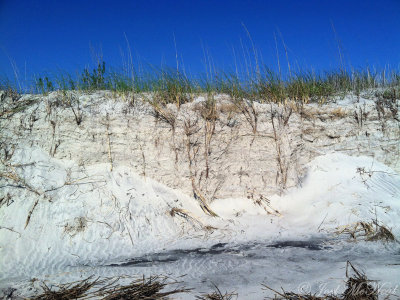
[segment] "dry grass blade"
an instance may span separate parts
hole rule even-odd
[[[196,299],[203,300],[230,300],[235,299],[232,297],[236,297],[234,298],[237,299],[237,294],[235,293],[231,293],[225,292],[227,293],[223,294],[222,293],[218,287],[214,284],[213,284],[215,288],[215,291],[211,293],[202,295],[200,296],[196,296]]]
[[[111,147],[111,143],[110,136],[111,134],[109,130],[110,125],[110,121],[108,113],[107,114],[106,119],[107,121],[106,126],[106,130],[108,145],[108,155],[110,163],[110,171],[114,170],[113,169],[113,163]]]
[[[184,123],[184,129],[186,137],[186,149],[188,160],[189,166],[189,170],[194,198],[198,201],[202,210],[207,214],[214,217],[219,217],[209,206],[206,199],[201,192],[197,187],[195,183],[195,179],[194,174],[193,167],[195,159],[195,151],[192,156],[193,148],[191,140],[191,136],[198,130],[195,121],[194,123],[190,120],[186,120]]]
[[[256,134],[257,132],[258,117],[258,113],[255,108],[254,103],[253,101],[248,101],[243,99],[242,101],[236,102],[234,103],[245,117],[250,126],[251,126],[253,134]]]
[[[207,203],[207,201],[200,191],[199,190],[195,185],[194,183],[194,179],[192,177],[192,185],[194,196],[195,199],[199,201],[201,209],[207,214],[214,217],[218,217],[218,215],[211,209]]]
[[[129,277],[122,277],[99,279],[92,280],[93,276],[83,279],[85,280],[60,285],[55,289],[48,286],[43,282],[41,286],[44,292],[39,295],[33,297],[30,299],[39,300],[59,300],[82,299],[93,299],[91,298],[107,300],[121,299],[132,300],[149,300],[164,299],[173,294],[189,292],[191,289],[179,288],[171,289],[164,292],[161,290],[172,284],[176,284],[179,282],[171,281],[167,281],[168,277],[152,276],[146,279],[145,277],[131,281],[131,283],[125,285],[121,285],[118,283],[120,279]]]
[[[168,296],[174,294],[181,293],[190,291],[187,289],[174,289],[165,292],[161,292],[169,283],[166,282],[166,278],[162,278],[158,276],[153,276],[155,277],[144,278],[134,281],[130,284],[123,286],[115,285],[117,286],[112,286],[98,293],[98,296],[103,296],[103,300],[129,299],[131,300],[160,299],[164,299]]]
[[[201,228],[205,227],[203,223],[195,217],[191,215],[191,213],[183,209],[178,208],[174,207],[169,212],[172,217],[179,216],[183,218],[192,223],[195,227],[197,226]]]
[[[37,300],[65,300],[82,298],[88,295],[88,291],[97,284],[98,279],[91,281],[92,276],[81,281],[76,283],[71,283],[58,286],[60,287],[56,290],[52,290],[52,287],[48,287],[44,282],[42,285],[43,293],[30,299]]]
[[[280,293],[264,285],[265,288],[272,290],[276,294],[275,296],[274,299],[278,299],[297,300],[342,300],[342,298],[338,296],[332,295],[317,296],[317,295],[309,293],[307,294],[298,294],[294,292],[284,292]],[[279,295],[279,297],[276,296],[277,295]]]
[[[348,260],[346,268],[346,277],[348,278],[346,284],[346,289],[343,295],[343,300],[378,300],[378,290],[370,284],[371,280],[368,280],[365,274],[358,271]],[[350,277],[347,272],[350,266],[354,274],[354,275]]]
[[[265,285],[263,285],[265,288],[270,290],[274,292],[275,294],[274,298],[272,299],[276,299],[297,300],[341,300],[343,299],[339,297],[334,295],[330,295],[320,296],[314,295],[310,293],[304,294],[300,294],[293,292],[288,292],[282,291],[284,292],[280,293],[273,289]]]
[[[26,229],[26,227],[27,227],[29,223],[33,212],[37,205],[39,201],[39,199],[35,199],[37,200],[35,201],[33,207],[31,209],[28,213],[28,214],[25,224],[24,229]]]
[[[347,279],[346,284],[346,289],[343,294],[339,295],[332,294],[319,296],[319,295],[309,293],[301,294],[293,292],[284,292],[286,291],[279,292],[271,288],[264,284],[263,285],[265,288],[274,292],[274,297],[269,299],[304,300],[378,300],[378,290],[370,284],[371,280],[368,280],[365,274],[358,271],[348,260],[346,268],[346,275]],[[349,266],[352,270],[354,276],[349,276]]]
[[[10,164],[3,162],[2,162],[4,166],[8,168],[8,171],[4,172],[0,172],[0,178],[2,178],[6,180],[10,180],[15,183],[17,188],[24,188],[37,195],[37,196],[41,196],[46,197],[46,195],[40,192],[34,188],[29,185],[17,172],[14,166]],[[40,198],[37,198],[35,201],[33,206],[29,212],[25,223],[25,228],[27,227],[29,223],[34,210],[38,204]]]
[[[172,130],[175,130],[176,116],[173,112],[166,108],[161,107],[158,103],[152,102],[150,101],[149,103],[151,104],[154,110],[155,117],[167,123],[171,126]]]
[[[222,295],[216,292],[212,292],[214,293],[204,295],[197,298],[197,299],[204,300],[231,300],[233,296],[234,295],[228,294],[226,294]]]
[[[380,224],[375,223],[377,230],[376,230],[374,235],[366,239],[369,241],[383,240],[386,241],[395,241],[395,238],[393,234],[388,228],[383,225],[378,225]]]
[[[39,196],[42,195],[41,193],[29,185],[23,178],[18,175],[14,168],[11,165],[7,166],[11,168],[11,171],[4,172],[0,172],[0,178],[2,178],[10,180],[17,184],[19,188],[24,188],[34,193]]]
[[[346,225],[339,228],[336,233],[340,235],[341,234],[348,234],[351,238],[355,240],[359,239],[363,239],[367,241],[377,241],[379,240],[387,242],[391,241],[395,241],[395,238],[392,232],[385,226],[380,224],[376,220],[372,220],[374,221],[368,222],[360,221],[353,224]]]

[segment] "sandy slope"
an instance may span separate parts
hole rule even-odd
[[[91,94],[70,93],[66,96],[55,92],[46,97],[25,95],[22,100],[36,101],[23,111],[0,120],[1,142],[9,149],[22,142],[34,146],[38,146],[55,158],[70,159],[81,165],[90,165],[110,162],[110,155],[114,165],[131,167],[136,173],[152,178],[170,187],[181,190],[187,194],[192,194],[191,176],[193,176],[198,189],[211,201],[216,198],[247,197],[250,193],[267,196],[280,192],[283,187],[296,186],[303,175],[305,164],[320,155],[334,151],[354,156],[370,156],[400,172],[400,124],[393,116],[393,112],[384,105],[379,111],[375,99],[348,97],[326,105],[309,104],[299,108],[294,105],[282,106],[255,103],[256,134],[250,124],[254,123],[254,117],[249,106],[237,107],[224,95],[216,95],[215,121],[207,119],[208,113],[205,97],[198,97],[194,102],[183,105],[179,110],[172,104],[162,110],[174,123],[174,128],[147,103],[143,103],[139,98],[152,100],[150,95],[138,95],[134,106],[130,107],[119,97],[109,92],[98,92]],[[78,126],[73,112],[82,116],[82,122]],[[64,101],[73,101],[74,112]],[[190,165],[187,147],[190,143]],[[9,104],[5,103],[3,109],[7,111]],[[281,162],[277,161],[279,151]]]
[[[284,284],[295,289],[305,281],[313,291],[321,291],[320,285],[326,283],[332,289],[343,285],[345,262],[350,260],[364,267],[370,278],[377,279],[393,288],[400,283],[399,254],[400,248],[397,242],[367,242],[360,236],[355,243],[343,230],[352,228],[359,221],[370,222],[374,220],[390,229],[397,239],[400,235],[400,180],[396,152],[386,152],[387,147],[398,146],[396,123],[387,119],[386,129],[391,126],[393,130],[383,133],[373,131],[378,124],[363,125],[370,133],[364,137],[347,123],[350,117],[339,119],[328,118],[324,130],[347,130],[348,134],[334,139],[330,145],[325,143],[333,138],[322,138],[314,127],[316,153],[302,156],[291,179],[297,186],[282,191],[275,174],[263,192],[256,174],[272,169],[266,176],[276,173],[276,158],[272,159],[275,147],[264,142],[270,138],[260,132],[272,129],[260,121],[258,135],[244,151],[248,151],[246,159],[237,156],[236,161],[230,155],[238,154],[241,147],[252,141],[244,137],[231,140],[223,162],[235,166],[247,160],[248,181],[241,185],[233,176],[220,189],[222,197],[209,201],[210,207],[219,217],[211,217],[204,212],[188,187],[187,161],[183,158],[169,167],[162,158],[175,152],[162,144],[171,133],[158,123],[145,123],[154,116],[147,115],[144,108],[132,116],[135,125],[119,126],[118,103],[113,104],[116,110],[110,110],[111,101],[87,110],[88,116],[113,115],[112,132],[112,165],[107,154],[107,140],[89,139],[89,135],[96,131],[95,120],[84,120],[86,126],[76,127],[65,121],[72,116],[58,112],[54,135],[48,133],[53,115],[45,116],[44,103],[38,103],[38,117],[30,131],[18,126],[33,111],[12,115],[11,120],[2,120],[2,140],[14,145],[13,154],[2,165],[2,174],[9,174],[8,179],[1,178],[0,198],[4,197],[0,210],[0,287],[16,286],[28,293],[29,281],[33,277],[54,282],[63,282],[95,274],[105,276],[124,274],[167,274],[177,277],[184,274],[185,285],[196,288],[195,293],[209,290],[212,281],[227,290],[234,290],[247,299],[258,299],[267,293],[261,289],[261,282],[278,289]],[[129,154],[123,141],[137,146],[146,135],[148,139],[158,139],[159,155],[155,155],[156,147],[145,143],[145,169],[134,151]],[[292,145],[298,138],[294,124],[280,128]],[[224,174],[230,174],[225,167],[199,184],[200,188]],[[355,150],[344,149],[354,141],[364,156],[355,156]],[[51,150],[54,140],[65,138],[55,153]],[[351,111],[355,104],[342,103],[343,109]],[[225,138],[226,130],[215,135],[215,140]],[[196,166],[202,170],[204,159],[199,156]],[[136,131],[141,136],[129,142],[129,136]],[[260,155],[271,156],[270,160],[256,161]],[[177,127],[175,141],[182,138]],[[305,141],[301,153],[310,147]],[[119,132],[126,133],[124,138],[118,139]],[[163,184],[150,177],[162,178]],[[376,158],[364,155],[375,154]],[[202,188],[205,195],[211,194]],[[182,189],[176,188],[183,182]]]

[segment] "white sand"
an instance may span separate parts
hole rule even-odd
[[[106,153],[97,153],[106,141],[92,143],[92,149],[88,149],[89,140],[83,145],[71,142],[71,137],[80,135],[81,128],[59,130],[57,134],[69,141],[58,158],[52,157],[46,147],[47,121],[44,117],[37,121],[41,126],[24,140],[18,136],[12,136],[16,121],[2,133],[4,140],[9,139],[15,142],[16,150],[1,172],[15,171],[24,182],[1,180],[0,198],[10,196],[10,200],[0,207],[0,288],[19,287],[24,294],[29,294],[30,279],[36,278],[50,282],[67,282],[92,275],[109,276],[124,274],[149,275],[164,274],[176,277],[187,274],[183,279],[186,286],[195,288],[194,293],[181,297],[192,299],[196,293],[210,291],[212,281],[223,290],[236,290],[243,299],[260,299],[269,293],[261,289],[261,282],[278,289],[285,284],[285,289],[296,289],[303,283],[315,292],[321,292],[321,284],[329,284],[326,288],[344,290],[345,264],[348,259],[362,267],[371,279],[376,279],[393,289],[400,283],[399,253],[400,249],[398,242],[381,242],[351,241],[348,235],[337,233],[348,225],[376,220],[391,230],[396,238],[400,238],[400,176],[398,172],[398,162],[393,161],[390,167],[379,161],[381,157],[353,156],[334,150],[343,144],[338,143],[301,166],[297,184],[282,193],[280,188],[267,188],[263,196],[259,192],[248,193],[246,197],[240,197],[231,180],[232,197],[227,196],[230,189],[229,185],[224,185],[222,197],[218,197],[209,204],[219,217],[207,216],[189,191],[186,183],[178,190],[179,180],[188,181],[186,176],[176,181],[170,170],[166,173],[164,183],[176,182],[169,187],[151,178],[157,171],[157,156],[147,160],[145,177],[130,162],[127,154],[123,160],[117,158],[123,148],[114,143],[113,171]],[[308,242],[320,250],[280,244],[288,241]],[[153,263],[145,262],[118,267],[109,266],[145,258]],[[254,160],[255,165],[249,164],[246,171],[255,175],[258,161]],[[276,168],[275,159],[259,168]],[[386,136],[387,145],[393,142],[393,132]],[[27,218],[36,201],[29,223],[25,228]],[[255,179],[255,188],[247,190],[260,190],[259,182]],[[74,153],[69,160],[66,155],[72,148]],[[201,248],[204,253],[197,251],[180,251]],[[150,117],[139,114],[137,120]],[[146,145],[148,153],[155,153]],[[160,169],[168,165],[161,162]],[[218,243],[227,244],[211,248]],[[184,160],[177,168],[183,168]],[[220,249],[214,253],[209,249]],[[101,105],[95,109],[101,111]]]

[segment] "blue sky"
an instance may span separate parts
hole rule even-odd
[[[241,40],[245,50],[252,52],[252,47],[244,26],[248,29],[262,62],[275,68],[277,64],[274,34],[275,32],[282,65],[287,66],[282,40],[285,42],[291,67],[310,68],[324,70],[339,67],[338,46],[339,41],[346,64],[356,67],[368,65],[381,67],[388,64],[399,69],[400,57],[400,0],[345,0],[325,0],[239,1],[160,1],[86,0],[52,1],[0,0],[0,73],[13,78],[13,71],[10,60],[18,67],[20,77],[60,69],[75,72],[94,62],[93,53],[101,53],[107,64],[117,66],[122,65],[121,49],[126,52],[126,36],[130,44],[135,63],[140,60],[143,65],[151,64],[157,66],[163,63],[172,66],[176,65],[174,39],[181,66],[193,74],[205,72],[204,54],[213,61],[217,68],[234,69],[234,52],[238,66],[245,64]],[[336,38],[332,27],[333,23],[336,33]]]

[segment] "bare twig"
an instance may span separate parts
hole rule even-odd
[[[39,201],[39,197],[38,200],[37,198],[33,206],[29,212],[27,217],[24,229],[26,229],[26,227],[27,227],[29,223],[33,212],[37,205]]]

